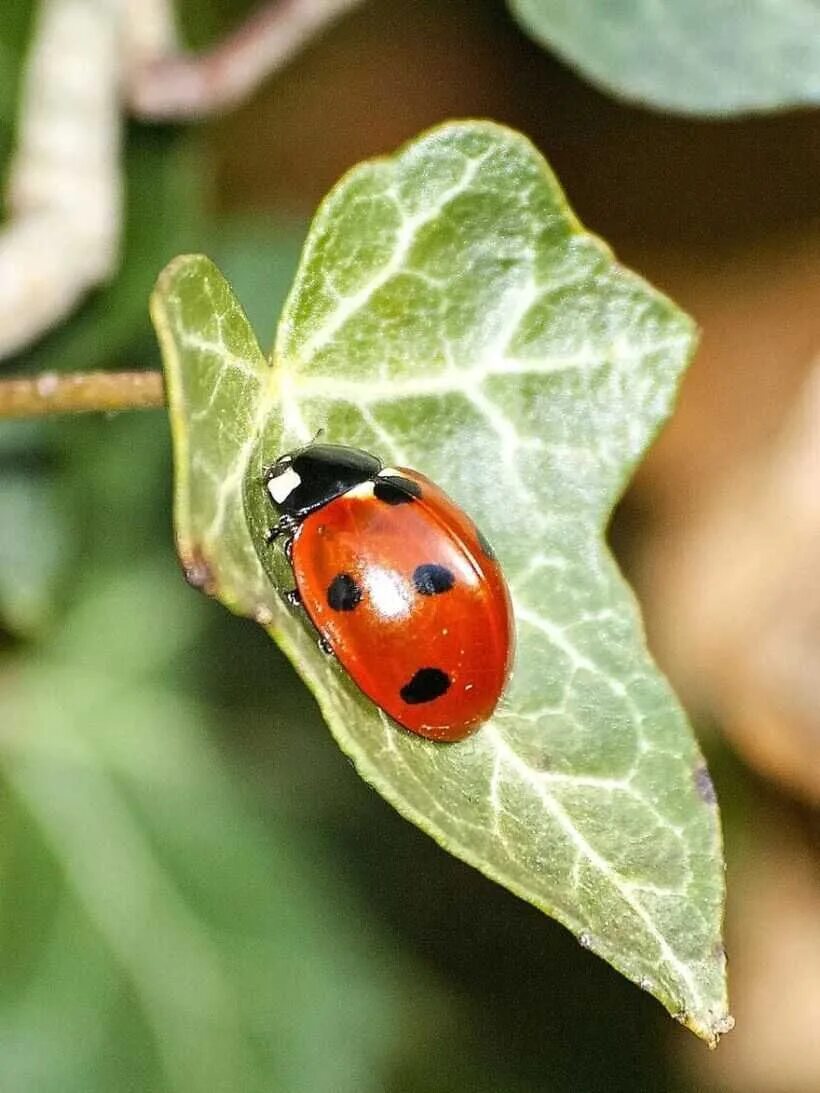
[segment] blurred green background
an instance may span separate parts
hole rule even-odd
[[[800,1093],[820,1088],[820,1063],[806,1033],[820,1002],[800,980],[818,956],[801,917],[817,894],[817,819],[744,768],[713,727],[702,726],[724,816],[730,871],[729,945],[738,1030],[712,1055],[647,997],[581,948],[567,932],[439,849],[365,786],[331,740],[309,695],[264,633],[186,587],[175,560],[171,535],[169,434],[162,412],[0,425],[0,1088],[3,1093],[254,1093],[391,1093],[671,1091]],[[684,121],[621,106],[588,87],[522,35],[498,0],[373,0],[326,34],[241,109],[219,121],[190,127],[129,125],[125,153],[128,206],[122,271],[65,325],[3,367],[4,373],[159,365],[145,306],[154,278],[167,260],[184,249],[207,251],[232,280],[265,344],[270,342],[312,208],[343,170],[450,116],[491,116],[527,131],[550,159],[582,219],[683,304],[720,319],[726,272],[762,247],[808,238],[820,214],[820,161],[811,146],[815,114],[725,123]],[[612,537],[628,572],[657,531],[657,480],[673,473],[660,461],[621,506]],[[8,156],[17,82],[32,3],[6,0],[0,20],[0,157]],[[186,39],[199,46],[233,26],[251,5],[230,0],[184,0]],[[777,955],[759,927],[760,887],[785,876],[796,877],[786,907],[766,904],[767,921],[793,942]],[[771,1039],[752,1034],[762,1005]]]

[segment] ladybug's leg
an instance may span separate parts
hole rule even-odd
[[[289,515],[283,515],[279,519],[273,526],[269,528],[265,536],[265,542],[269,545],[273,544],[277,539],[283,535],[291,536],[296,529],[297,523],[293,517]],[[286,551],[288,549],[286,544]]]
[[[268,529],[265,535],[265,541],[267,545],[272,545],[281,535],[285,533],[286,529],[283,523],[284,518],[280,518],[280,520]]]
[[[301,606],[302,600],[298,588],[294,588],[285,592],[285,598],[289,605],[296,607]]]
[[[329,641],[324,637],[320,636],[318,640],[318,645],[322,652],[329,656],[333,655],[333,650],[331,645]]]

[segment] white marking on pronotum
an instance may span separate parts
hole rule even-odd
[[[349,498],[364,499],[373,498],[374,489],[372,481],[367,480],[345,491],[345,496]]]
[[[267,488],[272,500],[278,505],[282,504],[301,484],[301,479],[292,466],[288,466],[284,471],[268,481]]]

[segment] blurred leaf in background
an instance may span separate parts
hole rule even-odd
[[[74,561],[70,514],[52,476],[46,472],[13,470],[6,472],[0,469],[0,617],[13,633],[35,636],[53,613],[55,600],[62,576]]]
[[[511,9],[526,30],[609,91],[656,108],[694,114],[719,115],[770,110],[820,101],[820,11],[816,4],[793,0],[776,3],[766,0],[606,0],[578,3],[573,0],[509,0]]]
[[[57,484],[53,453],[42,422],[20,422],[0,425],[0,627],[18,635],[34,637],[43,630],[56,611],[62,580],[75,560],[75,539],[71,506]]]

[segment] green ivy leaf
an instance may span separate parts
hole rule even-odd
[[[639,456],[667,413],[694,340],[693,325],[671,303],[616,263],[604,244],[581,229],[543,159],[524,137],[488,122],[449,124],[421,137],[392,158],[362,164],[343,179],[317,212],[281,322],[271,368],[227,282],[205,257],[177,258],[162,275],[152,305],[165,360],[176,461],[176,534],[188,580],[269,629],[311,687],[338,741],[367,781],[440,844],[567,925],[588,946],[656,996],[685,1024],[711,1042],[728,1029],[724,955],[720,939],[724,887],[719,824],[711,784],[684,716],[647,652],[635,601],[604,545],[604,525]],[[515,600],[519,643],[512,683],[494,719],[461,745],[440,746],[397,729],[349,682],[266,576],[257,551],[271,517],[259,478],[262,464],[309,439],[321,428],[327,440],[360,446],[434,477],[476,519],[499,551]],[[281,561],[281,588],[290,575]]]
[[[797,0],[774,4],[769,0],[747,0],[716,4],[711,0],[594,0],[579,5],[575,0],[509,0],[510,8],[529,34],[576,66],[593,81],[617,95],[668,110],[696,114],[717,115],[772,110],[820,100],[820,7]]]

